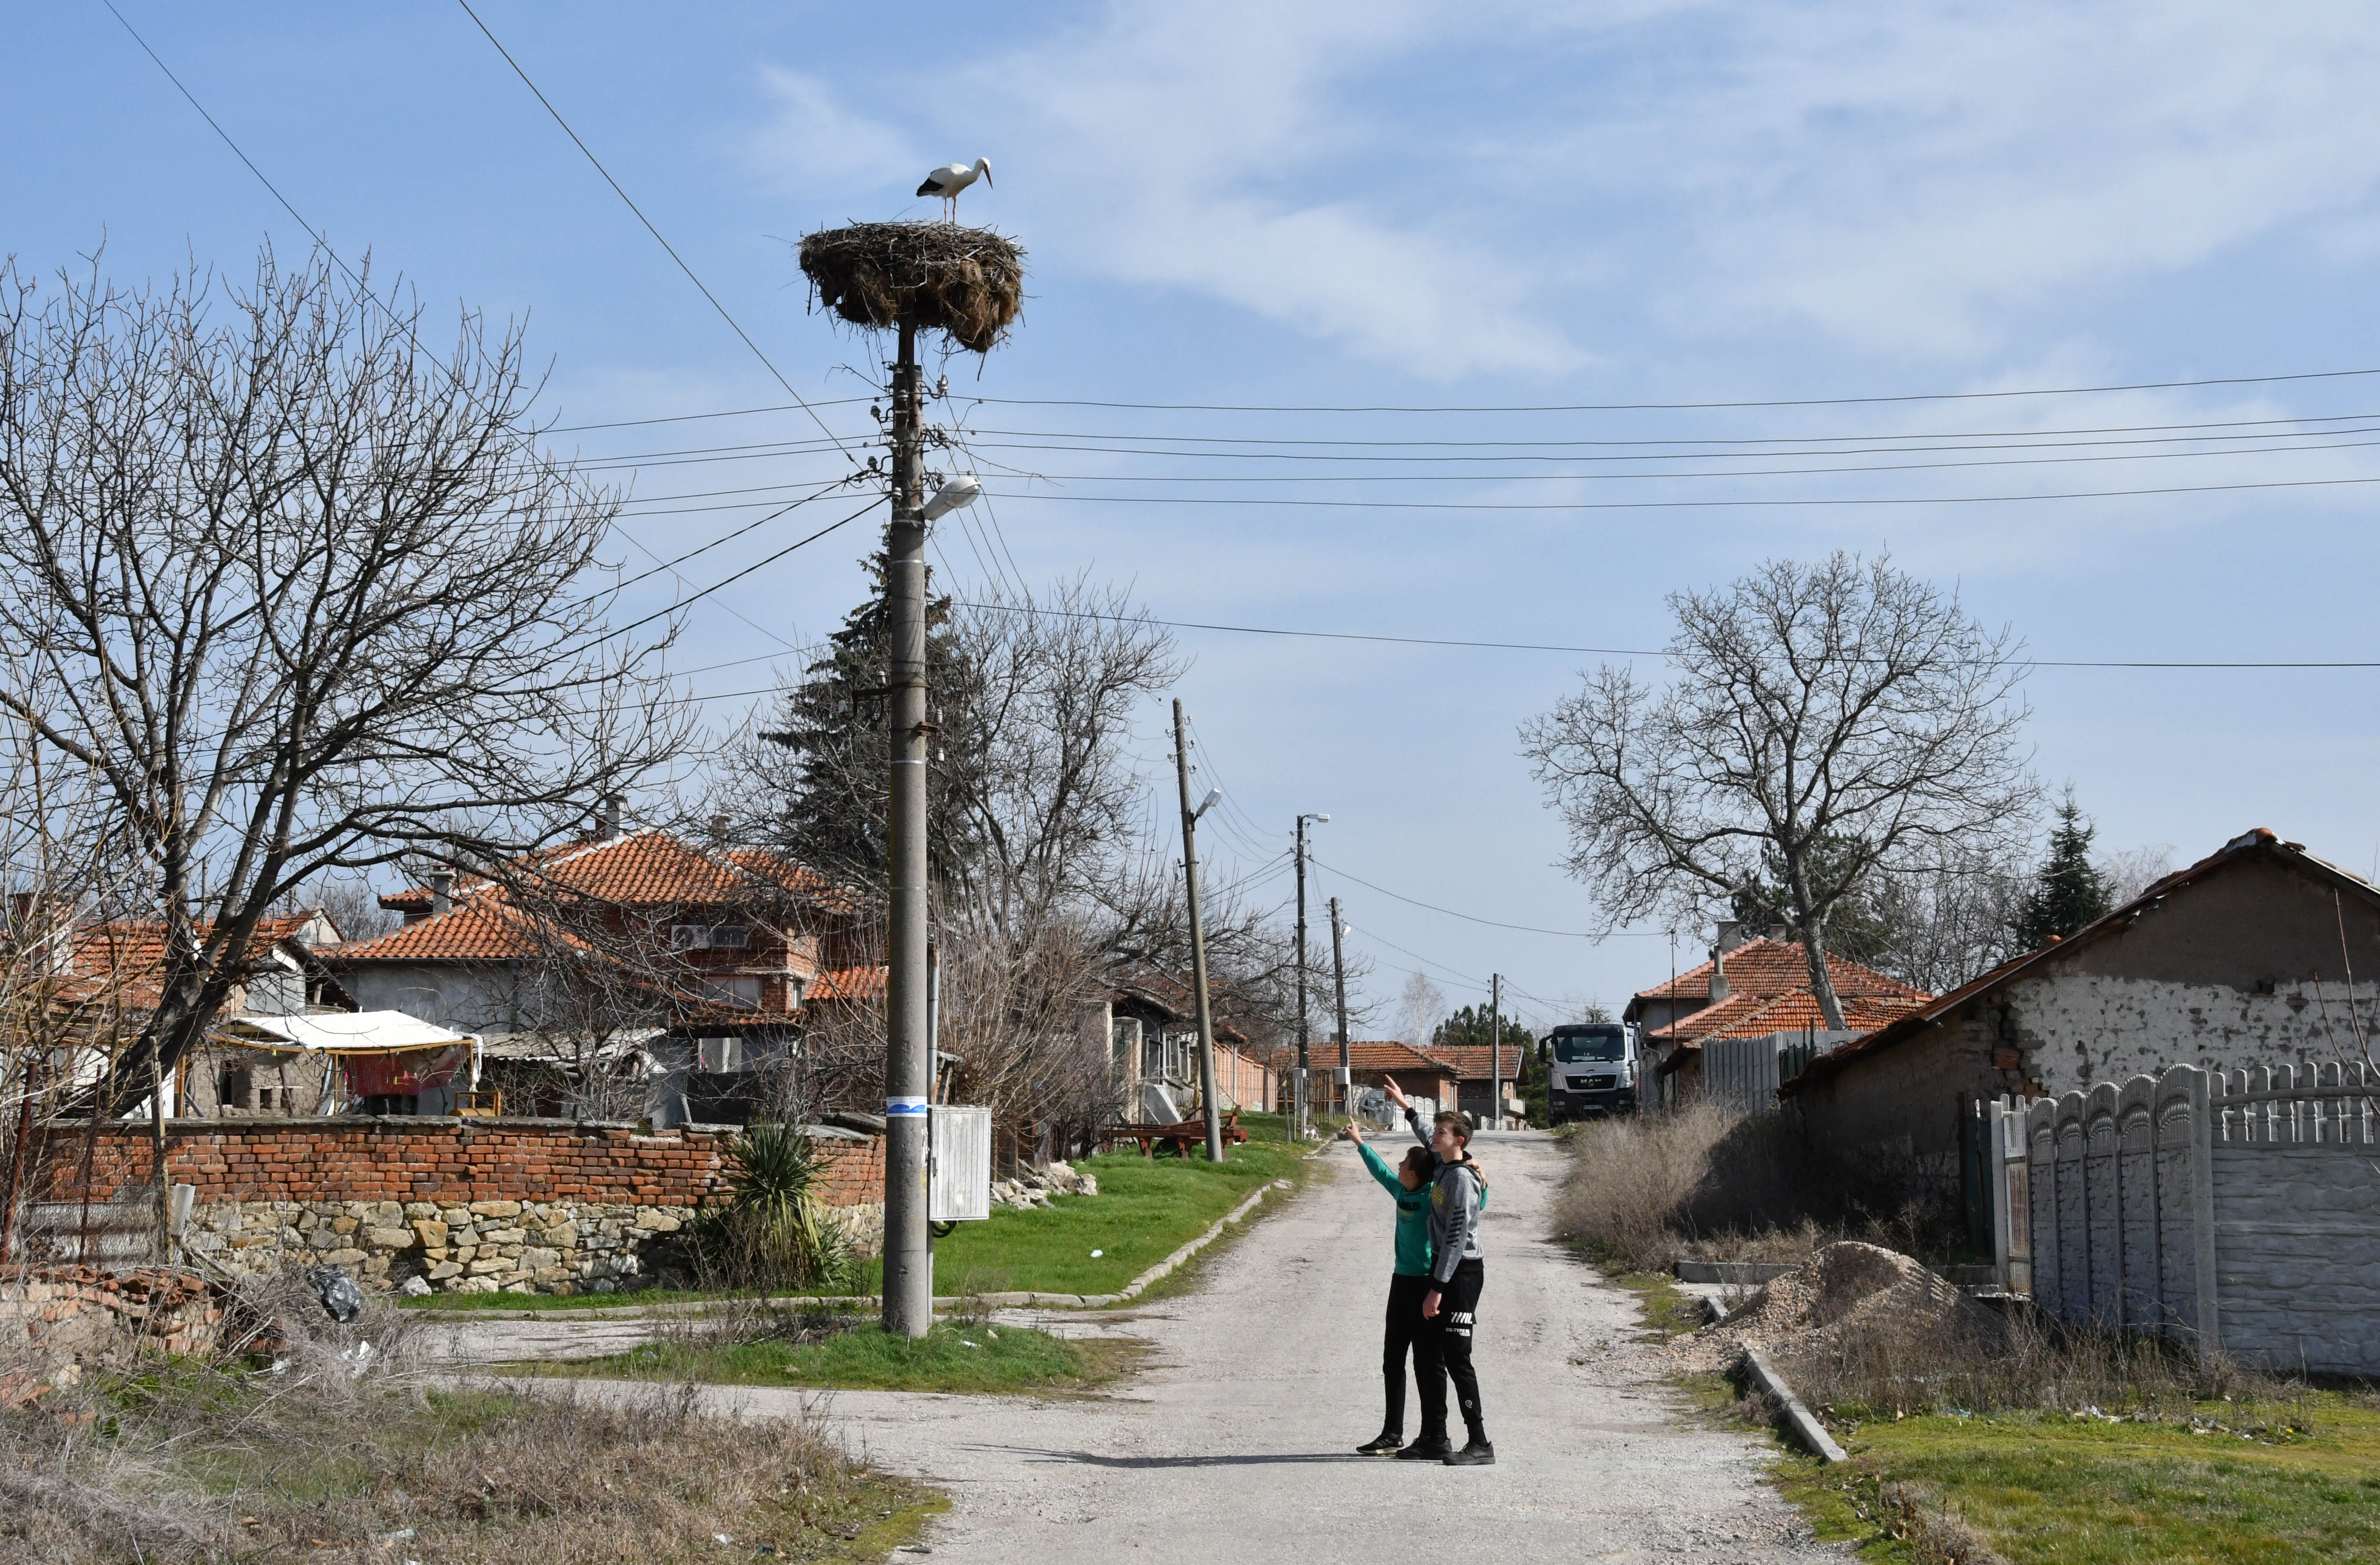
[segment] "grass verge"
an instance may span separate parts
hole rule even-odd
[[[1681,1291],[1667,1273],[1630,1268],[1624,1255],[1613,1246],[1596,1241],[1571,1241],[1572,1248],[1601,1273],[1606,1280],[1635,1295],[1644,1312],[1643,1326],[1656,1343],[1694,1331],[1706,1324],[1700,1300]]]
[[[918,1341],[886,1336],[875,1322],[817,1334],[738,1342],[664,1339],[608,1357],[535,1366],[528,1372],[545,1376],[960,1393],[1049,1393],[1088,1389],[1128,1370],[1139,1352],[1135,1344],[1064,1340],[1041,1331],[979,1321],[944,1322]]]
[[[1977,1534],[2012,1565],[2307,1565],[2380,1559],[2380,1405],[2369,1397],[2313,1391],[2280,1402],[2204,1402],[2186,1418],[2145,1423],[2030,1410],[1965,1417],[1938,1413],[1851,1427],[1841,1432],[1854,1463],[1832,1469],[1796,1456],[1779,1462],[1779,1484],[1828,1538],[1858,1541],[1864,1559],[1923,1560],[1954,1558],[1927,1535],[1940,1525],[1912,1510],[1912,1498]]]

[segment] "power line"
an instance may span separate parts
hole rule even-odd
[[[1183,505],[1472,512],[1579,512],[1779,507],[1966,505],[2356,486],[2380,483],[2380,476],[2173,486],[2109,491],[1950,496],[1761,498],[1549,502],[1500,502],[1338,500],[1281,498],[1029,493],[986,491],[996,498],[1064,503],[1134,505]]]
[[[610,187],[778,382],[847,457],[849,453],[817,411],[795,391],[765,353],[723,306],[628,194],[466,0],[456,2]]]
[[[978,396],[970,400],[1008,406],[1072,406],[1169,411],[1366,414],[1528,413],[1732,410],[1758,408],[1825,406],[1999,400],[2342,379],[2380,375],[2380,369],[2348,370],[2113,384],[1950,393],[1908,394],[1814,398],[1548,405],[1281,405],[1154,403],[1090,399],[1038,399]]]
[[[800,403],[639,419],[602,421],[549,427],[547,433],[574,432],[593,430],[635,427],[735,417],[827,406],[847,406],[875,400],[871,398],[817,399],[814,403]]]
[[[1257,626],[1214,622],[1195,622],[1053,608],[953,600],[959,606],[994,612],[1039,613],[1184,629],[1258,636],[1415,646],[1668,659],[1673,655],[1666,649],[1529,643]],[[2169,670],[2347,670],[2380,668],[2380,661],[2131,661],[2018,659],[2010,661],[2030,668]]]
[[[884,498],[880,496],[871,500],[860,509],[839,520],[669,606],[623,626],[604,632],[597,641],[625,634],[655,620],[665,618],[790,553],[835,531],[876,507]]]
[[[1609,938],[1666,938],[1664,932],[1616,931],[1609,935],[1598,935],[1586,931],[1554,929],[1512,923],[1477,916],[1420,901],[1380,886],[1320,861],[1318,856],[1313,859],[1317,865],[1354,883],[1405,904],[1468,922],[1500,928],[1597,941]]]

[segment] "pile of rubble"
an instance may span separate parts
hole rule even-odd
[[[92,1367],[130,1368],[147,1350],[180,1354],[212,1351],[219,1343],[226,1314],[222,1289],[199,1275],[165,1268],[141,1268],[115,1274],[84,1265],[14,1269],[0,1275],[0,1363],[9,1367],[9,1385],[0,1401],[25,1401],[50,1385],[73,1386]]]
[[[1885,1335],[1983,1340],[2002,1331],[2000,1318],[1910,1256],[1866,1243],[1842,1242],[1822,1247],[1794,1269],[1769,1281],[1718,1322],[1674,1341],[1664,1350],[1690,1372],[1713,1373],[1733,1368],[1747,1345],[1773,1354],[1805,1355],[1852,1341]]]
[[[1099,1193],[1096,1176],[1075,1171],[1065,1161],[1053,1161],[1038,1169],[1026,1166],[1011,1178],[992,1182],[990,1188],[991,1205],[1022,1209],[1050,1206],[1054,1195],[1095,1195]]]

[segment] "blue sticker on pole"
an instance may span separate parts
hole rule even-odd
[[[888,1117],[902,1116],[925,1116],[928,1112],[928,1099],[923,1096],[887,1098],[886,1102],[886,1113]]]

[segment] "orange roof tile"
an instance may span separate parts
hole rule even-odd
[[[806,1002],[869,1001],[882,999],[887,994],[889,968],[883,965],[828,968],[817,974],[805,992]]]
[[[1724,966],[1730,1000],[1742,994],[1770,998],[1809,989],[1808,962],[1802,943],[1760,938],[1749,940],[1725,954]],[[1929,998],[1925,991],[1828,952],[1825,960],[1839,998],[1863,996],[1922,1001]],[[1640,1000],[1702,1000],[1708,995],[1713,964],[1706,961],[1673,979],[1636,994]]]
[[[1493,1066],[1492,1045],[1431,1045],[1422,1047],[1420,1051],[1455,1070],[1462,1080],[1486,1081]],[[1507,1079],[1512,1079],[1516,1074],[1522,1051],[1516,1045],[1502,1049],[1501,1058]]]
[[[1452,1068],[1400,1041],[1349,1042],[1347,1046],[1350,1068],[1356,1072],[1411,1073],[1419,1075],[1446,1074]],[[1312,1044],[1309,1058],[1317,1068],[1336,1068],[1336,1044]]]
[[[322,948],[322,955],[334,963],[377,962],[458,962],[525,960],[551,952],[554,943],[584,950],[585,942],[561,929],[551,929],[541,938],[526,914],[496,895],[458,902],[448,912],[405,925],[381,937]]]
[[[558,892],[625,906],[665,904],[742,904],[771,892],[791,892],[815,901],[844,903],[846,895],[813,871],[762,847],[709,850],[656,828],[599,841],[559,844],[519,856],[507,866],[507,872]],[[431,906],[433,894],[428,887],[415,887],[380,899],[385,908],[418,913]],[[479,897],[496,884],[488,875],[457,875],[453,893],[457,902]]]
[[[165,927],[163,921],[121,920],[75,928],[66,970],[59,977],[58,997],[69,1002],[82,1004],[109,1000],[133,1010],[152,1009],[161,1001],[165,955]],[[249,965],[285,940],[295,940],[316,918],[314,913],[259,919],[248,946]],[[201,943],[212,934],[212,922],[196,926],[194,934]]]
[[[1741,994],[1687,1015],[1670,1025],[1646,1032],[1650,1041],[1673,1041],[1692,1049],[1713,1037],[1755,1037],[1779,1032],[1828,1029],[1815,995],[1805,989],[1789,994],[1770,997]],[[1838,995],[1846,1028],[1859,1032],[1879,1027],[1920,1007],[1924,998],[1892,999],[1854,995]]]

